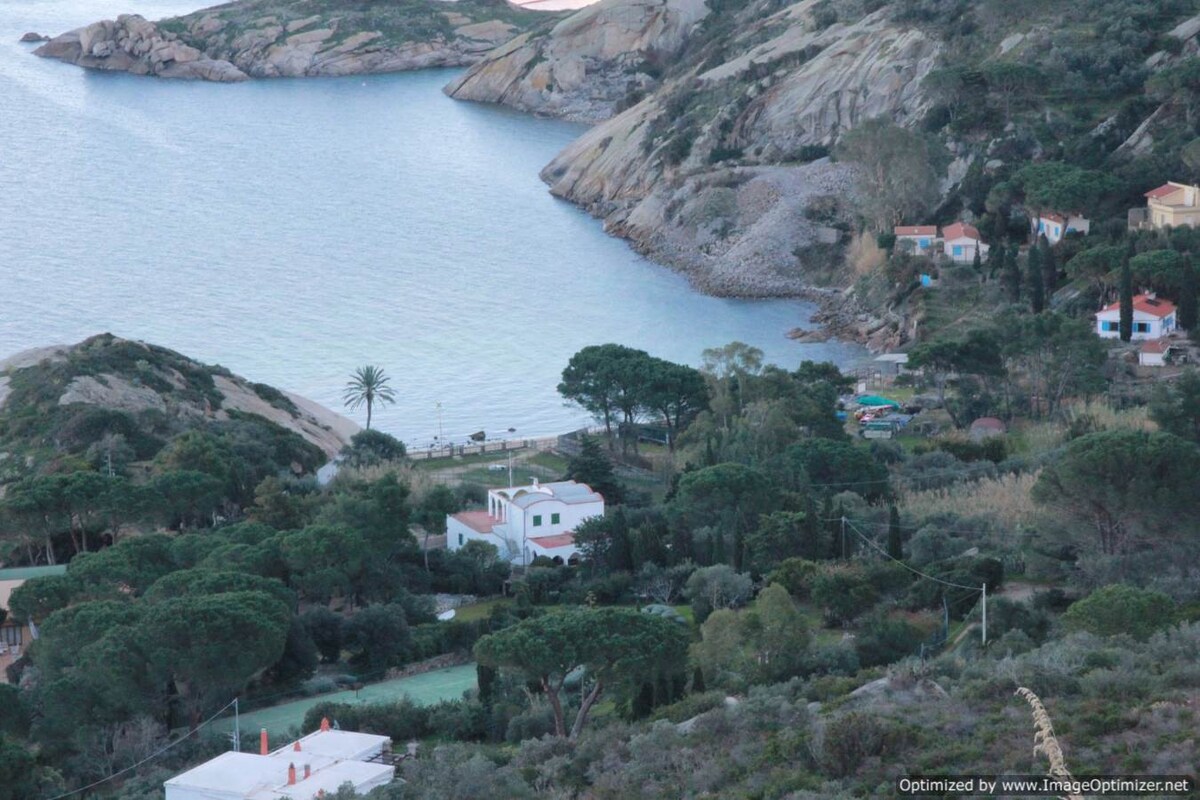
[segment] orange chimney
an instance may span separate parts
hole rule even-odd
[[[260,730],[260,755],[268,755],[269,747],[269,741],[267,729],[265,727]]]
[[[293,751],[301,751],[301,744],[299,740],[298,740],[294,743],[293,747]]]
[[[311,766],[307,762],[304,766],[304,779],[308,779],[311,775]]]
[[[288,779],[287,781],[288,785],[296,785],[296,769],[294,763],[290,763],[288,770]]]
[[[320,724],[320,731],[330,731],[330,722],[327,717],[323,717]]]

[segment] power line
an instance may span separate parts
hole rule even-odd
[[[919,531],[927,527],[931,527],[941,532],[965,534],[979,536],[986,536],[993,535],[994,532],[949,528],[933,523],[927,523],[923,525],[901,525],[897,526],[902,530],[909,531]],[[862,524],[875,526],[881,529],[885,529],[889,527],[890,523],[863,522]],[[838,522],[842,519],[839,517],[832,518],[820,518],[824,522]]]
[[[59,800],[79,794],[99,786],[136,769],[180,744],[213,722],[222,714],[237,702],[236,698],[205,721],[179,738],[138,762],[105,778],[82,787],[47,799],[48,800]]]
[[[851,522],[843,517],[842,521],[852,529],[865,543],[890,560],[895,562],[914,574],[943,585],[977,592],[981,591],[980,587],[975,587],[959,584],[941,579],[923,572],[892,556],[872,541]]]

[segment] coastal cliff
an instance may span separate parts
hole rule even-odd
[[[703,0],[605,0],[564,19],[546,33],[522,35],[510,41],[446,87],[447,94],[457,99],[502,103],[524,111],[593,123],[611,117],[623,103],[657,88],[659,77],[670,62],[677,58],[699,22],[710,13]]]
[[[647,256],[684,272],[702,292],[734,296],[804,295],[821,299],[829,328],[883,350],[920,335],[923,317],[906,302],[908,284],[887,272],[889,253],[877,245],[897,222],[975,222],[995,240],[1019,241],[1028,235],[1016,173],[1029,162],[1056,161],[1115,174],[1124,195],[1101,198],[1115,225],[1155,182],[1191,173],[1197,146],[1189,68],[1200,54],[1200,21],[1193,3],[1153,8],[1124,0],[1094,0],[1075,6],[1018,7],[996,0],[967,5],[906,0],[870,4],[849,0],[705,0],[605,0],[543,31],[527,33],[498,48],[445,88],[451,97],[504,104],[529,112],[597,123],[555,157],[540,174],[555,195],[580,205]],[[847,150],[847,135],[870,121],[867,145]],[[892,157],[868,162],[893,146]]]
[[[553,193],[578,204],[604,220],[607,231],[628,238],[638,250],[687,274],[698,289],[714,294],[744,296],[795,295],[815,285],[840,282],[830,274],[849,240],[848,225],[856,185],[854,168],[822,157],[840,134],[867,119],[884,115],[906,125],[919,120],[930,104],[919,86],[939,58],[940,43],[918,29],[893,23],[882,9],[851,24],[818,25],[811,13],[815,3],[807,0],[770,13],[712,13],[708,6],[688,0],[605,0],[539,34],[526,34],[501,47],[445,89],[452,97],[501,103],[535,113],[602,121],[561,152],[541,173]]]
[[[162,77],[230,82],[256,78],[352,75],[471,64],[512,37],[562,15],[523,11],[498,0],[465,0],[451,4],[428,0],[410,0],[378,10],[331,6],[314,0],[284,5],[258,0],[244,0],[153,23],[137,15],[124,15],[67,32],[41,45],[34,53],[88,68]]]

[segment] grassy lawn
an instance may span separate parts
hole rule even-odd
[[[550,451],[539,451],[525,461],[530,464],[552,472],[558,475],[565,474],[568,466],[568,459],[560,454]]]
[[[452,467],[483,465],[499,462],[506,463],[510,454],[515,457],[527,451],[513,449],[515,450],[490,452],[460,456],[416,460],[412,461],[414,469],[422,471],[439,471]]]
[[[507,469],[501,470],[492,470],[485,466],[465,471],[458,477],[462,483],[475,483],[483,485],[489,488],[501,488],[509,486],[509,474]],[[529,485],[534,477],[540,480],[545,480],[545,476],[541,469],[532,470],[522,465],[514,464],[512,471],[512,481],[514,486]]]
[[[509,606],[515,601],[511,598],[498,597],[458,608],[454,616],[454,621],[475,621],[489,617],[493,609],[499,606]]]
[[[305,698],[240,715],[240,727],[243,732],[266,728],[273,739],[278,740],[291,734],[293,728],[299,728],[307,711],[319,703],[327,701],[351,704],[361,704],[398,699],[407,696],[419,705],[430,705],[443,700],[458,699],[464,691],[476,688],[476,670],[474,664],[467,664],[408,677],[366,685],[357,692],[349,690]],[[215,723],[218,730],[229,731],[233,726],[232,717]]]

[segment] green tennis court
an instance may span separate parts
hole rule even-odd
[[[406,696],[422,706],[449,699],[458,699],[464,691],[476,688],[476,671],[474,663],[429,672],[414,676],[366,685],[357,692],[350,690],[320,695],[261,709],[240,715],[240,726],[243,733],[266,727],[273,740],[286,736],[292,728],[299,728],[307,711],[321,702],[354,703],[363,704],[397,699]],[[219,730],[231,730],[233,725],[232,717],[218,722]]]

